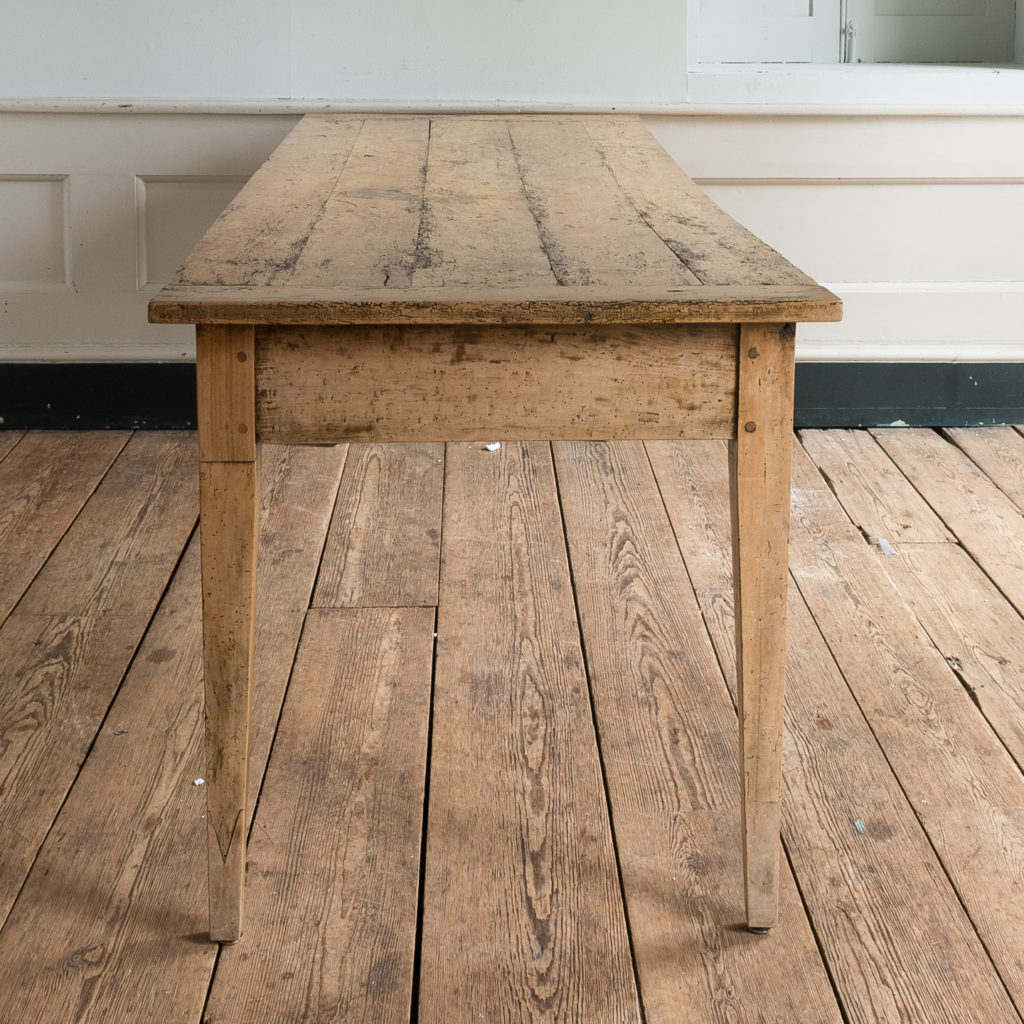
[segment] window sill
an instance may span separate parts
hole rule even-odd
[[[734,64],[697,66],[688,73],[688,102],[695,107],[751,108],[750,113],[765,112],[812,113],[827,108],[829,112],[869,113],[1024,114],[1024,65],[899,65],[895,64],[793,65]]]

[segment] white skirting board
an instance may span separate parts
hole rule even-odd
[[[842,324],[801,326],[797,357],[803,361],[1024,361],[1024,174],[1024,113],[974,117],[827,112],[757,116],[738,111],[650,116],[646,121],[676,160],[730,213],[846,301]],[[146,323],[146,305],[212,220],[296,121],[295,113],[211,113],[198,111],[168,113],[0,112],[0,336],[0,362],[187,361],[194,356],[190,329]]]

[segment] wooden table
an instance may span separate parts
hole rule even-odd
[[[601,116],[313,116],[305,117],[200,241],[175,279],[149,305],[153,323],[196,323],[202,567],[207,726],[211,938],[231,942],[241,936],[245,857],[246,791],[258,524],[256,442],[420,441],[719,438],[730,441],[745,889],[749,928],[767,930],[776,921],[795,322],[839,320],[840,302],[719,210],[669,158],[638,119]]]

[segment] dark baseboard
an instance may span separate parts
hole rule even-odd
[[[964,364],[920,363],[799,363],[796,376],[795,422],[798,428],[878,426],[901,424],[913,426],[952,426],[1024,423],[1024,362]],[[195,366],[189,363],[114,363],[92,364],[0,364],[0,429],[193,429],[195,425]]]
[[[196,421],[195,363],[63,363],[15,364],[0,364],[0,426],[7,429],[53,429],[57,430],[112,429],[194,429]]]
[[[897,425],[920,426],[968,426],[1024,423],[1024,362],[1014,363],[798,363],[796,375],[795,419],[796,427],[857,427]]]

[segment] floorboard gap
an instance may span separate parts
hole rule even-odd
[[[616,827],[595,702],[590,664],[580,611],[579,602],[557,465],[553,450],[553,444],[549,444],[556,493],[577,628],[583,660],[583,667],[588,689],[588,696],[607,811],[615,860],[617,880],[622,904],[631,965],[637,993],[641,1024],[646,1024],[647,1017],[641,980],[636,954],[629,903],[627,899]]]

